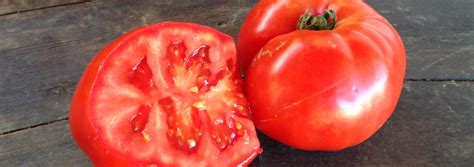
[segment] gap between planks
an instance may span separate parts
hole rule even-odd
[[[474,80],[472,79],[413,79],[407,78],[409,79],[404,79],[404,81],[413,82],[474,82]]]
[[[75,5],[91,2],[91,0],[83,0],[85,1],[77,2],[73,2],[64,4],[60,4],[56,5],[42,7],[30,9],[16,11],[2,14],[0,14],[0,18],[1,16],[5,16],[9,15],[22,13],[34,11],[46,9],[60,7],[66,6]]]
[[[60,122],[64,121],[68,121],[69,119],[69,117],[65,117],[67,118],[62,118],[60,119],[47,122],[34,125],[26,127],[21,128],[8,131],[0,133],[0,136],[14,133],[19,132],[25,130],[32,129],[43,126],[49,125]]]

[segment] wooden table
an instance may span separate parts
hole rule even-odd
[[[0,166],[92,166],[89,161],[72,140],[68,126],[68,116],[70,99],[84,68],[91,58],[106,44],[123,33],[143,25],[164,21],[188,21],[210,26],[236,37],[243,19],[257,0],[239,0],[235,1],[217,0],[143,0],[139,1],[125,0],[0,0]],[[262,135],[259,135],[264,152],[255,159],[251,166],[386,166],[474,166],[474,0],[368,0],[370,4],[383,15],[396,27],[403,38],[407,51],[407,72],[402,94],[395,112],[383,128],[367,141],[357,146],[337,152],[320,152],[300,151],[278,143]]]

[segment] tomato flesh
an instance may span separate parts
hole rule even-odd
[[[230,37],[209,28],[188,23],[162,23],[141,29],[139,33],[129,35],[111,50],[104,51],[95,58],[101,60],[98,66],[88,67],[84,73],[93,73],[93,79],[82,79],[77,91],[87,95],[86,99],[73,98],[71,110],[71,127],[74,136],[82,135],[78,129],[81,122],[91,120],[89,134],[94,134],[94,140],[76,141],[98,166],[112,164],[101,158],[91,157],[99,152],[111,152],[116,158],[138,165],[148,164],[185,166],[190,165],[239,165],[247,163],[260,151],[259,144],[253,124],[250,120],[247,101],[242,94],[241,82],[236,65],[235,47]],[[86,144],[101,145],[101,150],[84,149]],[[84,116],[76,116],[78,112],[82,112]],[[93,82],[87,85],[81,82]],[[79,103],[88,105],[79,107]]]

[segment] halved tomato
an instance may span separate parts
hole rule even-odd
[[[96,56],[86,69],[76,90],[71,104],[70,125],[73,136],[80,147],[97,166],[135,166],[139,165],[194,166],[231,166],[247,164],[261,151],[245,98],[242,93],[240,73],[237,64],[235,47],[232,38],[211,28],[189,23],[177,23],[167,22],[140,28],[123,36],[112,43]]]

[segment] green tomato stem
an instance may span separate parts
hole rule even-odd
[[[307,12],[300,16],[299,23],[298,21],[297,28],[299,30],[332,30],[335,26],[336,22],[336,18],[335,11],[333,10],[326,10],[325,13],[320,15],[316,15],[316,16],[311,13]]]

